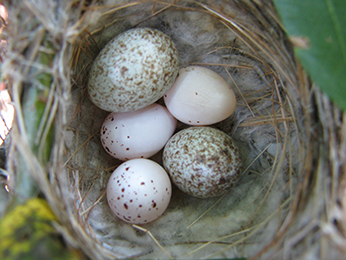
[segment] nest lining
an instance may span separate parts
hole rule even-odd
[[[165,1],[108,1],[87,3],[83,1],[77,3],[66,1],[28,1],[21,6],[12,5],[11,13],[15,22],[9,35],[14,40],[23,30],[22,42],[12,41],[9,54],[20,53],[24,56],[9,56],[8,64],[14,61],[23,65],[22,74],[29,76],[24,79],[9,68],[6,73],[13,82],[13,95],[19,122],[13,131],[14,137],[23,138],[24,143],[13,141],[12,160],[9,164],[13,172],[19,171],[15,168],[23,158],[61,222],[58,228],[70,245],[81,248],[94,259],[133,257],[156,258],[259,257],[265,258],[278,256],[291,257],[304,255],[304,250],[297,245],[301,238],[308,245],[316,242],[321,236],[309,211],[312,206],[315,216],[320,214],[321,203],[316,205],[310,201],[309,189],[318,191],[327,185],[322,180],[323,173],[332,167],[334,186],[326,192],[333,202],[337,196],[335,181],[343,178],[339,173],[344,151],[325,144],[326,139],[340,140],[340,147],[346,143],[344,135],[334,135],[346,128],[341,113],[333,108],[326,98],[316,90],[309,92],[310,83],[294,60],[291,47],[286,38],[270,2],[226,1]],[[178,46],[182,66],[194,64],[211,68],[227,80],[237,95],[238,105],[233,116],[214,126],[231,135],[241,148],[243,163],[243,174],[237,186],[223,197],[205,200],[193,198],[174,190],[172,201],[166,213],[158,220],[142,227],[132,226],[113,218],[105,200],[105,186],[112,171],[120,162],[110,158],[102,148],[98,135],[100,125],[107,114],[94,106],[88,99],[86,91],[87,74],[93,60],[101,48],[118,33],[137,26],[156,28],[169,35]],[[48,165],[31,153],[26,141],[28,137],[23,128],[20,93],[27,91],[28,87],[21,88],[22,83],[39,88],[35,77],[37,69],[52,74],[53,82],[50,87],[53,100],[46,105],[54,113],[55,141]],[[43,39],[48,39],[53,45],[56,55],[53,64],[37,67],[35,51],[48,52]],[[323,133],[323,146],[315,150],[316,132],[309,132],[311,128],[326,129]],[[328,147],[337,158],[331,162],[322,155],[323,148]],[[319,245],[310,249],[309,254],[318,255],[321,249]],[[322,123],[312,115],[325,116],[327,123]],[[42,10],[59,10],[58,15],[50,15]],[[318,175],[311,174],[313,164],[318,165]],[[60,30],[53,30],[52,23],[61,25]],[[152,158],[160,163],[160,154]],[[187,127],[181,123],[177,129]],[[71,72],[72,85],[68,81]],[[49,181],[44,175],[49,172]],[[301,233],[295,233],[305,226]],[[291,228],[293,221],[297,226]],[[31,14],[24,17],[21,13]]]

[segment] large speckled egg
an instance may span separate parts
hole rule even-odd
[[[114,157],[123,161],[136,158],[149,158],[161,150],[172,135],[174,133],[177,121],[168,111],[166,108],[158,104],[154,103],[147,107],[134,111],[118,113],[114,112],[108,115],[104,121],[100,131],[101,141],[102,144],[107,153]]]
[[[214,197],[222,195],[228,191],[235,184],[239,177],[240,173],[241,161],[237,145],[232,138],[220,130],[209,127],[191,127],[180,131],[173,136],[167,143],[164,149],[163,156],[163,164],[171,178],[172,182],[181,190],[186,193],[193,196],[203,198]]]
[[[167,107],[171,114],[181,122],[191,125],[210,125],[222,121],[231,115],[234,111],[236,107],[236,97],[233,91],[227,82],[222,77],[212,70],[198,66],[190,66],[180,70],[179,75],[174,84],[164,95],[164,100]]]
[[[135,28],[127,31],[117,36],[108,43],[101,51],[98,55],[93,64],[89,74],[88,91],[91,101],[97,106],[104,110],[111,112],[121,112],[132,111],[143,108],[153,103],[163,96],[166,91],[171,87],[175,80],[179,69],[178,54],[175,46],[172,40],[162,32],[155,29],[147,28]]]
[[[141,224],[145,224],[155,220],[163,214],[169,204],[171,196],[171,183],[169,177],[163,168],[156,162],[146,159],[134,159],[123,163],[114,171],[109,180],[107,186],[107,201],[113,213],[119,218],[128,223]]]

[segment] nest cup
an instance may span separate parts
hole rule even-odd
[[[81,249],[92,259],[133,258],[200,258],[232,258],[243,257],[260,259],[302,257],[308,253],[320,255],[322,251],[320,243],[315,240],[323,236],[315,230],[319,226],[314,221],[320,218],[324,202],[317,202],[311,194],[317,194],[325,184],[322,179],[327,176],[329,185],[338,179],[330,178],[330,157],[318,152],[324,147],[334,148],[324,141],[330,139],[327,132],[320,140],[315,134],[333,126],[333,131],[342,133],[344,126],[341,112],[333,108],[329,101],[315,89],[311,90],[310,82],[294,58],[293,51],[270,1],[111,1],[75,2],[61,1],[57,6],[50,0],[35,6],[29,0],[21,7],[12,6],[11,12],[14,20],[19,20],[11,28],[9,36],[14,38],[20,28],[19,23],[24,21],[33,36],[42,35],[33,45],[45,50],[52,47],[54,54],[52,62],[37,68],[52,76],[52,80],[46,105],[48,112],[44,124],[54,125],[54,140],[49,157],[46,162],[43,155],[31,151],[20,138],[28,139],[27,132],[21,131],[22,103],[19,95],[31,88],[39,88],[34,79],[15,78],[13,71],[6,72],[12,79],[14,102],[17,106],[18,125],[13,131],[12,151],[13,155],[8,166],[16,175],[18,160],[25,161],[60,221],[57,227],[70,245]],[[233,138],[239,147],[243,165],[240,180],[226,195],[217,198],[201,199],[189,196],[174,188],[170,205],[162,217],[151,223],[142,226],[130,225],[114,217],[109,209],[105,194],[108,177],[121,162],[109,156],[102,147],[99,134],[102,123],[108,113],[91,104],[87,91],[88,72],[99,51],[113,38],[120,33],[135,27],[148,27],[158,29],[171,37],[178,49],[181,67],[196,65],[209,68],[221,75],[230,85],[237,97],[237,107],[232,116],[212,126],[225,132]],[[339,186],[335,185],[326,189],[324,200],[337,201]],[[59,15],[51,17],[43,11],[53,6],[60,11]],[[336,123],[323,124],[318,117],[327,117],[336,118]],[[324,158],[319,170],[314,176],[313,165],[320,158]],[[24,62],[23,71],[28,75],[34,75],[37,71],[24,68],[33,66]],[[52,29],[55,20],[60,22],[61,28],[57,32]],[[19,44],[13,41],[11,52],[20,51]],[[37,60],[26,53],[25,48],[23,60]],[[161,164],[161,152],[151,158]],[[297,238],[297,232],[309,224],[308,229]],[[311,248],[300,246],[301,240],[307,245],[317,245]],[[30,14],[26,18],[19,14],[24,10]],[[179,123],[177,131],[189,126]],[[24,88],[17,86],[24,83]]]
[[[114,253],[116,257],[137,257],[161,258],[166,256],[189,258],[250,256],[260,245],[269,243],[282,219],[278,215],[279,210],[283,217],[287,212],[289,199],[295,185],[293,174],[298,168],[292,149],[298,149],[297,134],[292,124],[293,114],[289,107],[290,101],[283,88],[286,81],[274,67],[265,60],[260,50],[255,51],[233,32],[226,21],[214,16],[208,8],[229,8],[224,13],[225,17],[239,16],[232,5],[226,6],[222,2],[209,6],[186,2],[166,4],[142,3],[127,7],[126,3],[118,10],[110,8],[107,15],[102,12],[98,22],[86,29],[90,34],[75,47],[77,68],[73,70],[76,83],[72,90],[72,99],[77,101],[68,109],[71,113],[68,147],[70,151],[80,150],[72,157],[67,166],[71,172],[78,172],[83,184],[80,188],[84,208],[88,210],[87,219],[99,240]],[[242,177],[236,186],[222,198],[202,199],[193,198],[174,188],[172,200],[165,214],[154,222],[142,227],[150,232],[165,250],[165,252],[141,231],[112,216],[103,192],[111,173],[120,162],[107,155],[100,144],[99,135],[100,127],[107,114],[94,106],[89,100],[85,88],[88,78],[88,71],[99,50],[119,33],[134,27],[148,27],[158,29],[171,37],[178,49],[181,66],[198,65],[212,69],[224,78],[236,93],[238,105],[233,116],[213,126],[229,134],[238,144],[243,162]],[[240,252],[229,245],[261,226],[260,244],[245,246]],[[151,158],[160,163],[162,154],[160,153]],[[245,229],[249,229],[241,235],[226,238]],[[188,126],[180,123],[178,130]]]

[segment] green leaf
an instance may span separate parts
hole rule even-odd
[[[48,103],[49,97],[49,92],[51,91],[53,79],[52,75],[48,73],[42,72],[36,78],[39,85],[32,84],[25,87],[22,95],[23,111],[24,119],[31,147],[35,155],[37,155],[40,162],[45,166],[49,160],[49,159],[54,137],[54,125],[47,125],[47,112],[45,115],[45,109],[50,109],[51,103]],[[52,66],[55,55],[52,45],[47,39],[44,39],[42,43],[46,50],[38,53],[37,62],[49,68]],[[37,135],[42,123],[44,127],[48,127],[47,135],[43,139],[37,140],[38,136]],[[42,151],[42,155],[39,154],[40,146]]]
[[[296,47],[295,51],[305,69],[313,80],[342,110],[346,110],[346,7],[345,0],[274,0],[274,2],[287,32],[290,37],[299,37],[304,44],[301,46]]]
[[[54,122],[47,120],[51,116],[55,116],[52,112],[52,100],[49,98],[50,92],[54,90],[54,84],[52,75],[44,71],[39,71],[34,65],[31,71],[33,75],[37,75],[34,79],[23,84],[23,92],[21,93],[22,111],[27,135],[31,151],[36,157],[39,163],[44,167],[50,167],[49,163],[51,152],[54,142]],[[15,186],[15,198],[10,208],[15,206],[17,203],[21,203],[30,198],[37,195],[40,190],[31,173],[24,155],[25,151],[17,153],[17,170]],[[43,67],[48,69],[52,67],[53,62],[56,53],[47,39],[43,39],[41,51],[38,54],[35,61]]]

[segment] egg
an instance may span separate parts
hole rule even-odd
[[[111,210],[117,217],[128,223],[139,224],[145,224],[155,220],[162,215],[168,206],[170,201],[172,188],[169,177],[163,168],[157,163],[148,159],[134,159],[122,163],[111,175],[107,185],[107,200]]]
[[[148,28],[136,28],[127,31],[117,36],[108,43],[100,52],[96,58],[90,70],[88,84],[88,91],[90,99],[95,105],[104,110],[111,112],[124,112],[137,110],[145,107],[153,103],[163,96],[166,91],[171,87],[175,80],[178,73],[179,67],[178,53],[174,43],[170,38],[159,30]]]
[[[225,80],[220,75],[209,69],[198,66],[190,66],[180,70],[179,74],[173,86],[168,90],[164,96],[165,105],[173,116],[183,123],[191,125],[210,125],[221,121],[227,118],[234,112],[236,105],[236,97],[233,91]]]
[[[117,113],[112,113],[107,116],[102,125],[100,134],[101,138],[101,142],[105,150],[113,157],[124,161],[135,158],[148,158],[155,154],[162,149],[175,130],[177,122],[175,118],[170,114],[166,108],[158,104],[155,103],[147,107],[136,111]]]
[[[191,127],[180,131],[171,137],[164,148],[163,155],[163,165],[170,176],[172,181],[179,189],[188,194],[197,197],[204,198],[220,196],[227,192],[235,184],[239,177],[240,173],[241,161],[238,148],[233,139],[229,136],[220,130],[209,127],[202,126],[198,127]]]

